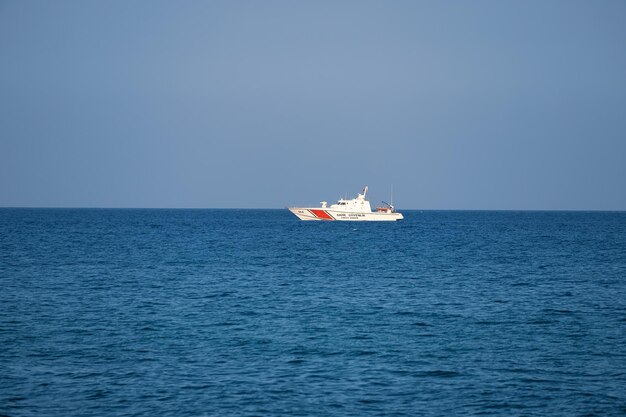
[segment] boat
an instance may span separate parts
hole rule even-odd
[[[384,206],[377,207],[376,211],[372,211],[370,204],[365,198],[369,188],[365,186],[361,193],[358,193],[357,197],[353,199],[339,199],[337,203],[329,206],[326,201],[321,201],[321,207],[287,207],[291,212],[301,220],[306,221],[312,220],[319,221],[396,221],[404,218],[402,214],[396,211],[394,205],[383,202]]]

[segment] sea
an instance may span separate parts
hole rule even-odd
[[[0,209],[0,416],[610,416],[626,415],[626,212],[438,211],[404,211],[404,221],[383,223],[302,222],[286,210],[55,209],[4,209]]]

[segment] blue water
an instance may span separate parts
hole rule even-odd
[[[626,411],[626,213],[574,212],[405,212],[406,221],[395,223],[300,222],[286,210],[122,210],[0,209],[0,414],[11,416],[426,416],[464,415],[543,416],[624,415]]]

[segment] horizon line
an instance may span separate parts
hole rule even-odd
[[[259,207],[255,208],[249,207],[117,207],[79,206],[0,206],[0,210],[7,209],[30,209],[53,210],[57,209],[82,210],[285,210],[289,207]],[[479,212],[487,212],[491,211],[502,212],[608,212],[621,213],[626,212],[626,209],[500,209],[478,208],[403,208],[399,210],[410,211],[456,211]]]

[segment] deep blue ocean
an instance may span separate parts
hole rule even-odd
[[[190,210],[0,209],[0,416],[438,416],[461,415],[542,416],[609,416],[626,414],[626,213],[602,212],[404,211],[406,220],[395,223],[301,222],[286,210]]]

